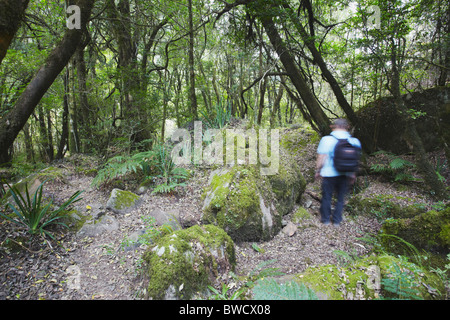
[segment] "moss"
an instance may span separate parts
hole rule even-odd
[[[296,203],[298,203],[306,187],[306,181],[301,172],[299,167],[292,156],[280,149],[280,164],[278,172],[276,175],[272,175],[267,178],[270,184],[272,192],[275,193],[277,200],[276,207],[279,212],[283,215],[290,213]]]
[[[264,231],[261,224],[262,214],[260,207],[260,196],[263,192],[260,185],[257,182],[257,168],[254,166],[234,166],[228,171],[213,176],[210,186],[206,193],[210,200],[204,208],[204,213],[203,220],[208,223],[212,223],[217,225],[227,231],[234,239],[251,238],[261,235]],[[250,230],[249,225],[254,227],[254,235],[251,235],[242,229]]]
[[[400,219],[389,219],[384,222],[383,227],[383,233],[385,234],[397,236],[418,248],[445,254],[449,253],[450,243],[449,237],[450,223],[450,206],[444,210],[440,211],[435,211],[433,210],[423,213],[412,218]],[[385,240],[383,244],[387,248],[393,252],[399,252],[400,248]]]
[[[288,151],[293,154],[297,155],[302,152],[302,149],[308,144],[313,144],[319,142],[320,138],[317,132],[310,129],[302,128],[295,129],[288,129],[283,131],[281,135],[280,142],[280,146]]]
[[[120,189],[115,189],[114,188],[116,197],[115,196],[114,208],[118,210],[120,210],[134,206],[137,201],[139,200],[139,196],[129,191],[119,190]]]
[[[299,223],[304,220],[306,219],[310,219],[312,216],[305,208],[301,207],[299,207],[295,212],[292,218],[292,221],[295,223]]]
[[[382,219],[391,218],[404,218],[417,216],[425,211],[422,207],[415,205],[401,206],[394,201],[397,200],[405,200],[403,199],[397,199],[390,195],[378,195],[371,197],[357,195],[350,198],[347,204],[347,209],[351,215],[368,215]]]
[[[149,267],[148,272],[150,279],[148,287],[149,298],[158,299],[167,298],[168,291],[172,290],[176,298],[190,299],[194,293],[204,290],[217,276],[234,269],[236,261],[233,240],[221,229],[212,225],[196,226],[186,229],[180,230],[159,239],[143,256]]]
[[[382,279],[395,279],[403,275],[408,276],[411,281],[411,289],[416,293],[419,298],[426,299],[439,299],[445,292],[444,284],[438,276],[427,271],[412,263],[387,255],[381,256],[371,256],[354,262],[350,266],[343,267],[332,265],[316,266],[308,268],[304,273],[295,276],[296,281],[304,284],[316,292],[320,296],[324,296],[328,299],[332,300],[355,299],[375,299],[381,296],[391,298],[398,298],[384,286],[387,281]],[[379,267],[379,277],[370,276],[369,270],[374,267]],[[378,288],[373,284],[378,281]],[[400,269],[400,274],[396,271]],[[394,268],[398,265],[398,269]]]

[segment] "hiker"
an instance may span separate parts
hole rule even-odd
[[[322,137],[317,150],[318,155],[316,163],[316,168],[315,179],[322,177],[322,198],[320,210],[321,216],[321,222],[326,225],[332,223],[338,227],[342,220],[342,213],[344,205],[344,199],[348,186],[351,186],[356,180],[356,173],[358,168],[361,145],[360,141],[350,135],[348,122],[344,119],[336,119],[331,126],[332,131],[330,135]],[[338,198],[333,214],[331,208],[332,195],[335,190]]]

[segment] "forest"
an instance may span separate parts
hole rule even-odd
[[[232,0],[222,1],[186,0],[168,1],[142,0],[0,0],[0,264],[0,299],[131,299],[149,297],[160,299],[258,299],[282,297],[289,299],[349,299],[353,298],[448,299],[450,268],[450,221],[449,194],[450,172],[450,4],[442,0]],[[192,132],[197,124],[220,133],[228,129],[254,130],[280,130],[280,174],[264,178],[250,165],[228,169],[196,162],[178,166],[170,156],[175,144],[171,136],[178,127]],[[347,200],[345,231],[322,230],[316,221],[320,202],[320,181],[314,181],[314,162],[319,139],[331,132],[330,126],[336,118],[346,118],[351,125],[351,133],[361,141],[363,152],[358,179]],[[162,284],[160,257],[187,244],[170,244],[170,235],[176,233],[189,244],[205,241],[223,256],[199,249],[201,262],[212,260],[213,267],[195,267],[196,273],[170,268],[174,283]],[[312,283],[325,265],[339,282],[332,285],[340,288],[349,264],[364,264],[364,270],[377,266],[379,288],[348,279],[349,287],[328,293]],[[299,255],[301,263],[277,255],[277,246],[294,248],[310,238],[334,239],[327,259]],[[253,220],[233,221],[241,211],[262,217],[263,225],[253,225]],[[93,256],[111,259],[104,274],[93,273],[90,266],[102,263]],[[69,266],[77,266],[78,282],[74,284],[67,280]],[[279,277],[278,269],[291,278],[284,285],[266,279]],[[126,202],[129,212],[111,204],[113,196]],[[104,227],[93,236],[87,233],[94,224]],[[219,265],[221,269],[208,277],[203,276]],[[212,139],[204,131],[203,147]],[[215,234],[215,240],[206,240],[206,234]],[[404,272],[413,265],[417,273]]]

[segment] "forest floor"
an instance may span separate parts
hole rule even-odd
[[[171,196],[143,194],[140,206],[132,212],[124,215],[118,215],[108,212],[118,223],[118,229],[92,237],[80,237],[74,232],[57,233],[56,241],[44,242],[42,238],[37,237],[30,243],[25,240],[19,241],[21,231],[13,229],[11,224],[4,221],[0,223],[0,242],[10,241],[15,249],[7,249],[0,245],[0,300],[19,299],[81,300],[102,299],[120,300],[142,298],[147,283],[142,256],[146,249],[145,244],[131,250],[124,250],[124,245],[133,233],[145,227],[145,217],[153,210],[175,210],[179,213],[182,226],[187,227],[201,222],[201,194],[208,180],[210,170],[194,170],[188,185],[179,193]],[[297,225],[297,231],[291,236],[281,232],[270,241],[257,243],[245,242],[235,244],[237,263],[235,273],[239,276],[247,276],[253,272],[259,272],[261,264],[268,264],[264,267],[277,268],[287,276],[303,272],[307,267],[315,265],[335,264],[339,262],[339,252],[361,256],[371,251],[371,244],[363,239],[377,234],[381,226],[375,217],[365,217],[351,218],[344,213],[344,221],[339,227],[323,226],[319,221],[319,204],[316,195],[320,193],[319,181],[309,180],[301,205],[307,207],[312,216]],[[105,207],[111,190],[91,187],[92,177],[77,173],[72,162],[65,161],[57,165],[64,170],[65,181],[50,181],[45,186],[45,193],[53,198],[56,203],[64,201],[77,190],[84,190],[81,201],[76,204],[79,208],[85,208],[101,202]],[[424,197],[411,190],[397,191],[392,184],[372,179],[364,191],[368,194],[394,193],[413,199]],[[309,154],[304,155],[301,164],[305,167],[314,166],[315,146],[310,146]],[[226,278],[218,279],[218,283],[232,283],[236,288],[243,284],[230,275]],[[292,213],[283,218],[290,222]],[[78,275],[79,282],[72,281]]]

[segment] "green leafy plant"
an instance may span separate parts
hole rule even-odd
[[[180,167],[176,167],[175,163],[172,161],[171,152],[171,148],[167,146],[163,145],[158,145],[156,152],[157,163],[156,167],[159,174],[152,177],[153,178],[159,178],[163,181],[156,186],[152,192],[153,194],[158,193],[169,193],[173,191],[176,187],[185,186],[184,180],[186,180],[189,175],[187,170]]]
[[[370,168],[372,172],[381,174],[392,180],[396,182],[417,181],[419,180],[411,175],[409,171],[415,168],[415,165],[409,161],[396,156],[387,152],[381,151],[374,154],[375,155],[382,155],[386,157],[389,163],[379,163],[373,164]]]
[[[422,300],[419,294],[419,290],[416,288],[420,285],[415,282],[414,276],[410,272],[402,271],[398,265],[394,263],[392,266],[390,274],[386,277],[381,280],[381,284],[383,285],[383,290],[393,295],[389,298],[395,300],[397,299],[404,300]]]
[[[157,155],[155,151],[151,150],[147,151],[134,154],[135,155],[116,156],[108,160],[105,166],[100,170],[99,170],[97,175],[91,184],[97,187],[103,184],[111,181],[116,178],[121,177],[133,172],[137,172],[138,170],[142,170],[144,176],[148,177],[151,173],[151,168],[157,165],[156,157]]]
[[[444,269],[438,268],[431,268],[430,270],[435,273],[441,278],[444,283],[446,287],[446,288],[450,288],[450,277],[449,279],[450,271],[450,254],[447,254],[447,264],[445,264]],[[447,289],[447,294],[446,301],[448,297],[448,291]]]
[[[257,283],[253,289],[253,298],[256,300],[318,300],[317,296],[314,291],[308,288],[304,284],[300,284],[295,281],[291,281],[286,283],[280,284],[276,280],[272,279],[260,279]]]
[[[48,203],[44,205],[42,195],[44,182],[39,185],[39,186],[33,195],[30,195],[27,185],[25,185],[25,195],[23,196],[17,188],[13,186],[8,186],[14,201],[15,205],[8,203],[8,206],[12,209],[13,215],[11,216],[4,213],[0,212],[0,216],[18,225],[26,228],[28,233],[32,235],[38,234],[47,235],[53,239],[53,236],[46,228],[52,225],[58,224],[67,227],[64,223],[59,220],[65,216],[64,212],[69,205],[82,199],[78,198],[82,191],[77,191],[65,202],[56,210],[52,210],[52,200]]]
[[[220,102],[214,106],[214,117],[210,117],[205,113],[201,111],[200,112],[202,115],[207,124],[210,128],[216,128],[220,129],[224,127],[230,121],[231,117],[231,105],[229,104],[225,106],[224,106],[222,102]]]
[[[427,259],[425,255],[421,254],[417,248],[413,245],[405,240],[395,235],[383,233],[380,233],[379,236],[384,247],[385,253],[389,253],[389,252],[394,250],[399,251],[400,249],[404,257],[409,256],[413,262],[422,267],[423,267],[423,262]]]
[[[228,284],[223,284],[222,288],[222,292],[218,291],[215,287],[209,286],[207,287],[215,294],[210,297],[210,300],[235,300],[239,299],[246,289],[244,286],[230,295],[228,292],[231,288]]]

